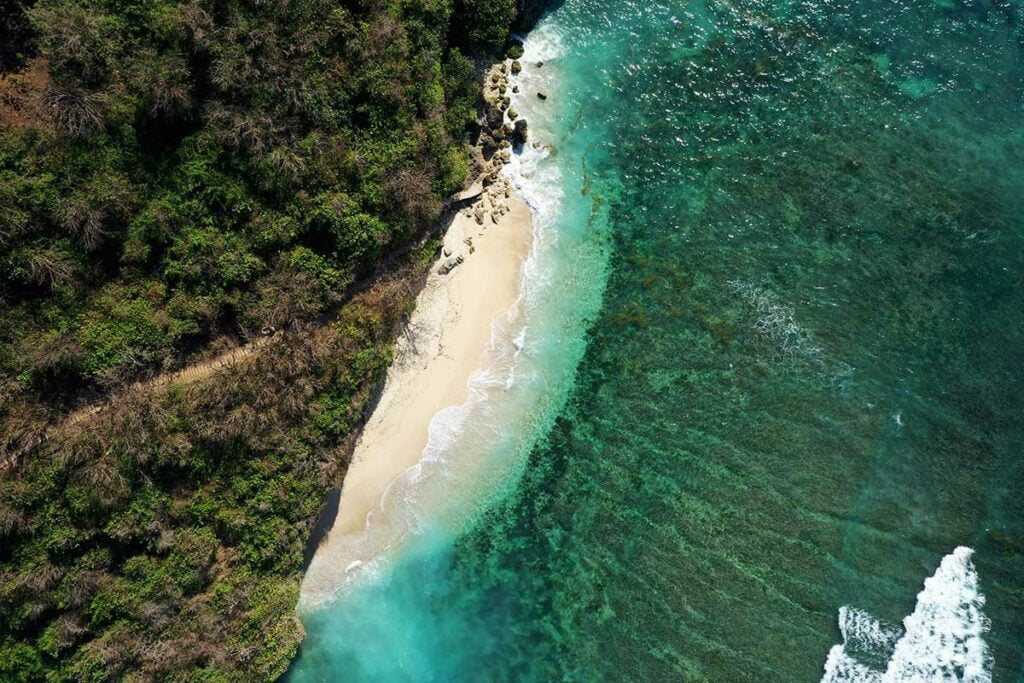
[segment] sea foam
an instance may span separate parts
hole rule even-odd
[[[964,683],[988,683],[991,679],[992,660],[983,637],[990,625],[983,613],[985,599],[979,588],[977,573],[971,559],[973,551],[966,547],[959,547],[943,559],[934,575],[925,580],[923,589],[918,595],[915,611],[903,620],[902,628],[883,624],[866,612],[846,605],[839,610],[839,626],[843,642],[830,649],[821,683],[899,683],[945,681],[960,681]]]

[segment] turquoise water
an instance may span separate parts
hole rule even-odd
[[[942,657],[940,640],[901,650],[901,620],[912,612],[951,632],[980,624],[967,610],[936,616],[917,593],[934,573],[927,595],[955,586],[952,602],[985,615],[977,680],[1024,681],[1024,396],[1024,7],[1017,2],[827,1],[639,2],[566,0],[528,40],[527,64],[534,42],[559,39],[561,54],[540,66],[562,85],[549,101],[558,113],[546,133],[570,192],[553,225],[598,244],[609,266],[593,285],[604,293],[599,313],[560,335],[585,335],[586,349],[555,420],[541,420],[526,462],[464,528],[426,530],[378,577],[304,618],[309,635],[290,680],[471,681],[623,680],[820,681],[830,649],[843,641],[838,619],[842,608],[853,674],[832,680],[869,680],[911,657],[923,681],[936,679],[927,659]],[[867,645],[851,635],[854,613],[884,634]],[[571,248],[552,256],[572,262]]]

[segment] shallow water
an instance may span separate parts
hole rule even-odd
[[[546,208],[553,247],[534,262],[537,287],[517,380],[553,396],[535,419],[517,423],[529,402],[501,414],[507,425],[528,424],[515,449],[495,442],[493,458],[521,462],[475,503],[469,524],[429,525],[386,568],[304,618],[309,634],[291,680],[582,680],[817,681],[846,635],[850,680],[934,680],[943,643],[963,642],[964,656],[948,670],[954,679],[1014,681],[1024,676],[1024,424],[1021,385],[1024,348],[1024,8],[1020,3],[865,0],[679,2],[568,0],[528,39],[526,76],[558,91],[520,106],[554,150],[523,182],[527,193],[543,191],[557,178],[565,197]],[[978,613],[929,611],[930,595],[955,589],[954,605],[975,605]],[[563,289],[552,283],[583,261],[585,275]],[[581,354],[576,372],[545,370]],[[602,295],[599,315],[567,313],[591,305]],[[958,565],[958,545],[975,550]],[[858,634],[878,634],[868,647]]]

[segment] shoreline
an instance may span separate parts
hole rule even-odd
[[[299,612],[307,611],[336,597],[352,580],[384,562],[425,519],[439,513],[456,493],[444,460],[458,459],[462,477],[478,464],[464,442],[453,449],[447,440],[469,426],[464,420],[510,387],[520,340],[513,338],[522,322],[522,304],[528,260],[535,239],[536,219],[526,197],[514,191],[515,176],[502,170],[537,143],[529,143],[528,123],[512,108],[512,97],[519,101],[519,62],[506,57],[483,72],[481,129],[473,149],[474,182],[453,199],[458,209],[446,219],[441,252],[430,268],[410,320],[399,333],[385,383],[354,446],[348,468],[334,503],[325,507],[317,524],[325,530],[308,556],[300,591]],[[508,375],[495,386],[494,380],[503,373]]]
[[[409,322],[395,342],[395,352],[382,392],[357,441],[341,489],[335,518],[310,559],[302,584],[302,602],[320,602],[339,588],[348,572],[371,558],[361,557],[362,539],[374,533],[368,528],[375,512],[380,512],[389,487],[406,472],[422,463],[433,418],[446,408],[464,405],[470,398],[470,378],[485,368],[488,352],[494,343],[495,324],[516,317],[523,279],[523,267],[532,246],[534,221],[529,205],[512,193],[507,179],[503,178],[487,187],[476,204],[458,211],[444,236],[442,250],[430,270]]]

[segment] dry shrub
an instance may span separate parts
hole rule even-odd
[[[76,617],[70,614],[65,613],[58,617],[55,623],[56,644],[61,649],[65,649],[73,645],[79,636],[86,631],[81,625]]]
[[[71,86],[59,86],[52,83],[43,94],[43,102],[52,119],[61,131],[70,137],[78,139],[84,139],[102,130],[105,124],[106,111],[110,100],[104,93],[87,91]]]
[[[30,278],[37,284],[53,288],[67,286],[72,283],[74,274],[74,265],[64,252],[52,248],[32,250],[28,256],[28,270]]]
[[[206,125],[219,143],[238,150],[246,150],[263,159],[280,141],[286,129],[268,114],[260,114],[253,111],[221,104],[213,104],[206,108]]]
[[[23,532],[26,528],[24,515],[9,504],[0,502],[0,538],[9,537],[15,534]]]
[[[323,287],[313,276],[284,267],[278,267],[265,279],[259,283],[256,295],[256,303],[248,312],[256,321],[260,328],[270,326],[280,329],[297,320],[307,320],[322,309],[324,302],[322,294]]]
[[[179,5],[176,9],[176,18],[183,36],[191,41],[193,48],[197,51],[206,51],[211,45],[216,28],[212,18],[198,2],[191,2],[186,4]]]
[[[104,77],[107,71],[105,31],[103,16],[95,10],[84,5],[65,4],[55,7],[35,8],[32,13],[35,20],[42,25],[41,45],[43,53],[48,57],[55,71],[75,74],[81,79],[94,82]]]
[[[47,426],[52,416],[51,408],[38,402],[16,399],[4,404],[4,410],[0,415],[0,476],[10,469],[18,466],[29,453],[44,441]]]
[[[389,191],[403,212],[417,222],[422,224],[435,218],[440,212],[440,201],[434,196],[431,179],[432,171],[426,168],[403,168],[392,175],[388,183]]]
[[[102,571],[94,570],[92,571],[83,571],[74,576],[74,580],[68,582],[69,588],[68,598],[70,606],[76,608],[82,607],[92,600],[102,589],[110,584],[112,578]]]
[[[107,234],[104,227],[107,217],[106,207],[97,204],[90,198],[85,197],[78,193],[62,199],[59,203],[57,213],[57,222],[69,233],[76,237],[84,247],[90,250],[95,249]]]
[[[146,58],[137,61],[138,71],[135,75],[135,80],[149,107],[150,115],[167,114],[184,111],[191,105],[192,95],[190,86],[191,76],[188,65],[184,58],[178,55],[157,56],[154,50]]]

